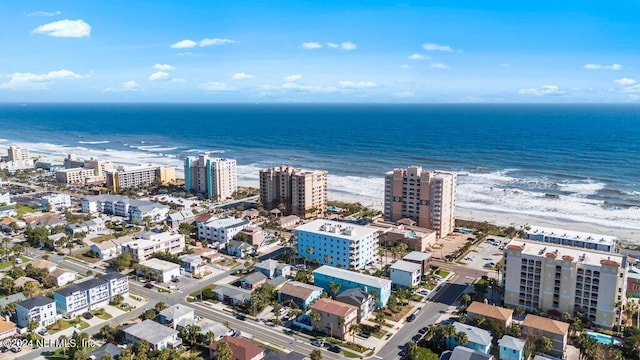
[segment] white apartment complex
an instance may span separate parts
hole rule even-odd
[[[242,230],[249,226],[250,222],[245,219],[241,219],[230,217],[224,218],[211,218],[202,222],[196,222],[198,239],[203,240],[207,240],[211,242],[227,243],[232,239]]]
[[[384,220],[395,222],[404,218],[408,218],[416,221],[418,226],[435,230],[438,237],[442,238],[453,232],[455,225],[455,208],[456,174],[450,173],[423,170],[421,166],[410,166],[405,169],[395,169],[385,174],[385,187]]]
[[[328,172],[323,170],[306,170],[286,165],[260,170],[259,174],[260,180],[260,198],[263,205],[267,210],[278,208],[280,204],[284,205],[286,212],[304,218],[320,213],[326,212],[327,206],[327,178]]]
[[[91,214],[96,213],[101,213],[125,217],[131,222],[136,222],[142,224],[147,216],[151,218],[151,222],[159,222],[165,219],[170,209],[168,206],[153,202],[144,200],[131,199],[127,197],[118,195],[98,195],[81,199],[82,212]]]
[[[72,168],[57,170],[55,174],[56,180],[63,183],[68,184],[82,184],[94,182],[96,179],[95,173],[93,169],[90,169],[78,167],[79,168]]]
[[[214,158],[210,158],[205,153],[196,158],[189,157],[184,160],[185,188],[187,192],[193,191],[199,194],[205,194],[210,200],[219,201],[231,198],[237,190],[237,165],[235,159]]]
[[[47,206],[50,206],[51,210],[57,211],[61,211],[67,208],[71,208],[71,196],[67,194],[59,194],[53,193],[43,196],[41,199],[41,206],[42,210],[46,210]]]
[[[175,169],[171,167],[161,168],[163,167],[144,167],[134,169],[106,171],[106,186],[112,191],[117,192],[126,188],[133,188],[145,185],[152,185],[157,181],[161,183],[169,183],[175,181]]]
[[[525,239],[553,244],[562,245],[593,250],[609,252],[615,253],[617,246],[617,238],[614,236],[602,235],[592,233],[573,231],[546,227],[532,226],[525,231]]]
[[[185,245],[185,240],[184,235],[175,233],[165,232],[161,233],[149,232],[142,232],[135,235],[135,239],[129,242],[122,244],[122,253],[126,252],[130,253],[135,261],[142,262],[150,259],[152,254],[158,252],[165,252],[176,255],[184,251]]]
[[[610,328],[619,322],[615,304],[619,301],[624,304],[626,300],[625,294],[628,270],[627,257],[615,254],[524,240],[512,240],[505,249],[503,282],[505,287],[504,301],[506,305],[533,311],[541,311],[556,310],[561,313],[579,311],[585,313],[591,321],[600,326]]]
[[[68,318],[74,317],[88,311],[100,308],[108,304],[114,296],[119,295],[126,297],[129,292],[129,285],[127,276],[116,272],[112,272],[99,277],[80,282],[55,291],[53,295],[56,304],[57,312]]]
[[[7,154],[6,161],[11,162],[16,162],[23,161],[28,162],[30,159],[30,154],[29,149],[25,148],[21,148],[15,145],[10,145],[7,151]]]
[[[372,228],[348,223],[319,219],[297,227],[295,231],[297,239],[297,249],[299,257],[305,257],[310,261],[317,260],[320,264],[349,269],[361,269],[375,260],[378,243],[378,231]]]

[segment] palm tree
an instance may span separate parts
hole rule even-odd
[[[463,294],[461,298],[462,301],[465,305],[465,307],[468,307],[470,302],[471,302],[471,296],[468,294]]]
[[[496,287],[498,283],[496,279],[492,278],[489,278],[487,282],[487,284],[490,288],[491,286],[491,296],[492,302],[495,302],[495,287]]]
[[[515,313],[518,317],[519,319],[525,312],[525,310],[521,307],[516,307],[514,310]]]
[[[338,292],[341,287],[341,284],[333,282],[330,282],[328,285],[329,288],[332,293],[332,297],[335,299],[336,295],[337,297]]]
[[[379,310],[376,314],[375,319],[376,320],[374,320],[377,326],[377,332],[379,332],[381,330],[382,324],[386,323],[385,322],[385,318],[384,314],[380,311]]]
[[[500,274],[503,269],[503,262],[501,261],[497,263],[495,267],[496,270],[498,275],[498,283],[501,283],[500,278]]]
[[[463,346],[467,344],[468,344],[468,338],[466,333],[462,331],[458,332],[457,332],[454,337],[456,342],[460,345]]]
[[[346,331],[345,330],[345,320],[342,316],[339,320],[340,329],[341,329],[342,338],[344,339],[344,335]]]
[[[154,308],[158,313],[168,308],[168,307],[165,303],[161,301],[161,302],[156,303],[155,307]]]
[[[412,359],[415,357],[415,356],[417,352],[418,346],[415,342],[411,341],[410,341],[407,346],[407,354],[411,360]]]
[[[64,346],[64,344],[67,344],[69,339],[66,335],[60,335],[58,338],[58,342],[61,344],[63,344],[62,348],[63,354],[63,356],[67,356],[66,355],[67,346]]]
[[[355,334],[359,332],[361,328],[361,325],[358,323],[356,322],[352,324],[350,328],[350,332],[352,333],[352,343],[356,344],[355,343]]]
[[[310,354],[310,359],[313,360],[321,360],[322,358],[322,354],[320,350],[316,349],[314,349]]]
[[[215,342],[216,337],[214,333],[210,331],[208,331],[205,335],[205,336],[207,340],[207,344],[211,344],[211,343]]]
[[[313,253],[313,248],[309,246],[306,248],[307,258],[307,259],[310,258]],[[305,259],[305,266],[307,265]]]
[[[282,307],[280,303],[275,303],[273,306],[273,311],[275,315],[275,325],[278,325],[279,323],[279,319],[280,311]]]
[[[310,316],[315,326],[316,330],[318,329],[319,322],[320,322],[322,317],[320,313],[316,311],[312,311],[310,314]]]
[[[221,360],[233,360],[233,353],[231,349],[227,343],[223,341],[221,341],[218,345],[216,349],[216,359]]]
[[[324,264],[327,265],[331,265],[332,261],[332,257],[329,255],[325,255],[324,260]]]
[[[551,350],[553,346],[553,344],[551,340],[547,337],[545,336],[539,337],[541,338],[536,339],[535,344],[536,353],[533,355],[545,353]]]

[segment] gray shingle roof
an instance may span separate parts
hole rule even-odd
[[[24,308],[30,310],[39,307],[45,306],[49,304],[54,303],[54,300],[51,298],[43,296],[39,296],[29,299],[23,301],[18,304],[19,305]]]
[[[450,356],[450,360],[489,360],[493,359],[493,355],[483,353],[472,349],[461,346],[457,346],[453,351]]]
[[[523,350],[525,345],[525,340],[506,335],[504,335],[498,342],[499,346],[517,350]]]
[[[142,322],[134,325],[130,327],[123,330],[126,333],[138,339],[142,339],[152,344],[157,344],[168,338],[178,334],[178,331],[166,326],[160,324],[151,320],[145,320]]]
[[[269,279],[263,273],[259,272],[254,272],[252,273],[247,275],[240,280],[242,281],[250,284],[254,284],[264,280]]]
[[[458,322],[454,322],[453,325],[456,329],[456,333],[461,331],[467,334],[468,341],[478,344],[486,346],[491,344],[492,340],[492,336],[490,332],[479,328]]]

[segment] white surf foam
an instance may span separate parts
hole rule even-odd
[[[106,140],[104,141],[78,141],[79,144],[90,144],[90,145],[105,144],[109,143],[111,142]]]

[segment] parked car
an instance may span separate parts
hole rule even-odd
[[[236,319],[243,321],[247,320],[246,319],[246,316],[241,314],[237,314],[239,315],[236,315]]]
[[[423,335],[427,333],[428,332],[428,328],[426,327],[424,327],[419,330],[419,334]]]
[[[86,319],[91,319],[95,316],[89,312],[84,312],[82,316]]]
[[[150,282],[144,285],[144,287],[148,289],[153,289],[154,287],[154,285]]]
[[[410,314],[412,315],[409,315],[406,319],[407,322],[412,322],[416,318],[415,314]]]
[[[364,331],[360,332],[359,336],[365,339],[366,339],[370,338],[371,334],[367,331]]]
[[[242,333],[238,330],[234,330],[232,334],[232,337],[239,337],[241,334]]]
[[[311,342],[311,345],[318,347],[322,347],[324,346],[324,342],[321,340],[317,339],[313,339]]]
[[[495,267],[496,265],[496,264],[492,262],[489,262],[485,264],[484,267],[489,268]]]
[[[341,352],[341,348],[335,345],[334,345],[330,347],[329,346],[328,350],[334,353],[339,353]]]
[[[38,331],[38,334],[42,336],[46,336],[49,335],[48,330],[46,329],[42,329]]]
[[[416,342],[416,343],[423,337],[419,334],[417,334],[412,337],[412,341]]]

